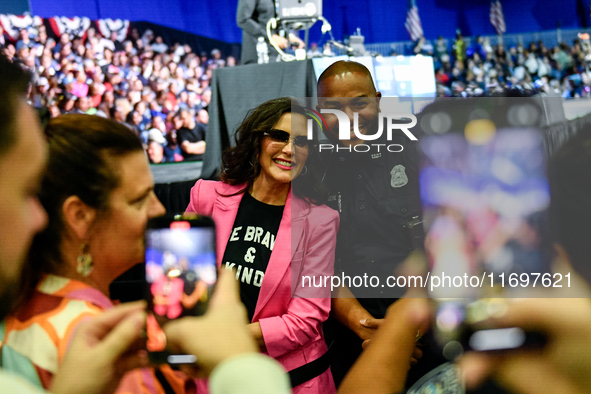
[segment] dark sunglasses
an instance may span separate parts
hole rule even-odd
[[[310,147],[313,145],[313,141],[307,139],[307,137],[303,135],[296,136],[295,138],[291,138],[291,135],[287,132],[283,130],[271,129],[272,130],[265,131],[263,135],[269,136],[273,141],[282,143],[287,144],[292,139],[294,146],[301,148]]]

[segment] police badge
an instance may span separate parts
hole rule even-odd
[[[405,186],[408,182],[408,178],[405,172],[405,168],[404,166],[399,164],[392,168],[391,173],[390,171],[391,177],[391,186],[394,188],[399,188]]]

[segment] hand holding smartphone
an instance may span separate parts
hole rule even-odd
[[[435,311],[430,331],[425,340],[450,362],[469,351],[500,354],[545,347],[547,340],[545,333],[517,326],[494,326],[494,299],[526,296],[534,287],[532,278],[549,273],[552,257],[551,244],[548,240],[548,211],[550,198],[545,159],[544,141],[534,115],[529,111],[527,121],[516,121],[513,114],[533,109],[532,103],[493,99],[481,99],[476,102],[462,102],[457,106],[436,105],[420,122],[426,132],[417,145],[421,155],[420,190],[426,234],[425,250],[428,261],[430,282],[429,293]],[[464,393],[463,383],[453,364],[445,364],[420,380],[409,392],[420,393],[430,387],[441,387],[451,393]],[[507,277],[523,279],[507,282]]]
[[[509,350],[529,346],[544,346],[544,335],[524,331],[518,328],[511,330],[484,330],[477,323],[489,317],[481,298],[523,297],[526,288],[538,290],[542,287],[540,281],[534,289],[534,278],[549,274],[552,253],[548,236],[548,209],[550,201],[543,142],[540,131],[533,127],[518,127],[498,128],[489,119],[469,121],[460,128],[425,136],[419,143],[422,159],[420,178],[421,199],[427,234],[425,245],[432,281],[430,295],[436,302],[436,311],[433,324],[433,336],[446,358],[451,360],[468,350],[485,351]],[[491,108],[500,103],[490,101]]]
[[[165,363],[174,364],[190,364],[196,362],[196,356],[187,354],[172,354],[167,348],[167,343],[163,328],[169,322],[187,316],[199,316],[205,314],[217,279],[215,248],[215,228],[213,220],[208,217],[192,215],[177,215],[155,218],[150,221],[146,233],[146,260],[144,293],[148,306],[146,329],[147,335],[147,348],[151,362],[159,364]]]

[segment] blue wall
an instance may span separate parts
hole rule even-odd
[[[5,14],[12,14],[19,15],[30,11],[30,6],[28,0],[5,0],[0,2],[0,13]]]
[[[241,42],[241,31],[235,25],[236,0],[61,0],[57,1],[31,0],[32,13],[44,17],[59,16],[85,16],[95,19],[109,17],[151,22],[228,42]],[[324,16],[332,23],[335,39],[342,39],[344,35],[350,35],[358,26],[366,37],[366,42],[381,42],[404,41],[410,39],[404,27],[407,0],[324,0]],[[589,0],[504,0],[503,5],[508,34],[556,29],[558,21],[564,29],[589,26]],[[426,37],[432,39],[439,35],[452,38],[458,26],[466,36],[496,34],[489,20],[490,0],[416,0]],[[311,40],[320,39],[320,22],[312,29]]]

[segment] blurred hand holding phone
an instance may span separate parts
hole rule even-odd
[[[591,384],[591,375],[587,372],[591,361],[591,306],[588,298],[558,298],[552,299],[532,298],[515,300],[508,304],[504,314],[490,320],[499,330],[507,327],[513,331],[516,326],[525,329],[543,329],[548,338],[548,343],[546,347],[537,351],[472,352],[461,358],[460,363],[468,388],[474,388],[488,378],[493,378],[514,393],[587,393]]]
[[[203,316],[181,318],[170,322],[163,327],[170,348],[174,349],[177,353],[197,355],[197,367],[189,369],[183,367],[184,371],[195,377],[207,376],[218,365],[225,360],[242,354],[258,352],[258,348],[247,327],[248,322],[246,309],[240,300],[239,291],[239,282],[235,280],[234,272],[224,270],[221,274],[209,307]]]
[[[550,191],[546,173],[546,162],[543,135],[539,128],[543,111],[534,101],[499,98],[485,98],[477,100],[442,100],[427,108],[420,121],[424,134],[417,143],[421,160],[420,189],[425,231],[425,255],[429,281],[426,287],[434,309],[430,335],[425,339],[451,362],[469,351],[498,353],[518,349],[544,347],[548,336],[538,330],[529,331],[527,327],[494,326],[494,317],[504,313],[506,302],[498,298],[525,297],[533,287],[535,276],[549,275],[553,253],[548,230],[548,212],[550,201]],[[464,393],[464,387],[454,364],[444,364],[415,384],[409,392],[418,393],[430,386],[448,389],[448,393]]]
[[[217,278],[215,247],[215,227],[212,219],[208,217],[189,215],[178,215],[152,219],[148,225],[146,236],[145,296],[148,303],[148,310],[146,327],[147,337],[147,348],[151,361],[158,364],[164,363],[175,364],[190,364],[196,362],[196,355],[183,353],[173,354],[167,348],[167,340],[163,329],[169,322],[187,316],[199,316],[206,313]]]
[[[533,275],[549,274],[552,255],[547,226],[550,195],[546,172],[544,146],[541,132],[534,127],[516,127],[500,128],[491,120],[484,117],[467,121],[462,130],[451,127],[447,132],[427,134],[418,144],[423,161],[420,176],[421,198],[426,229],[425,249],[429,265],[430,275],[438,279],[437,286],[430,286],[430,295],[438,304],[433,328],[436,341],[445,349],[443,354],[452,359],[471,347],[464,337],[473,325],[484,320],[494,312],[495,302],[477,301],[483,298],[516,297],[534,283]],[[480,333],[471,343],[487,344],[478,350],[497,350],[514,346],[518,342],[507,340],[497,332]]]

